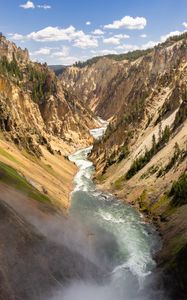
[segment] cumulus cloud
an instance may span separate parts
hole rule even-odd
[[[184,32],[180,31],[173,31],[165,35],[161,36],[161,42],[165,42],[168,38],[174,36],[179,35],[185,32],[183,31]]]
[[[11,40],[18,41],[24,40],[24,36],[20,34],[15,33],[15,34],[10,33],[9,36]]]
[[[112,37],[103,39],[103,43],[105,44],[120,45],[121,41],[121,40],[126,39],[130,38],[129,37],[128,35],[124,34],[117,34],[119,35],[115,35]]]
[[[105,50],[101,50],[100,53],[104,55],[115,54],[117,54],[117,51],[113,50],[103,49]]]
[[[53,27],[49,26],[45,28],[36,32],[32,32],[26,36],[24,37],[27,39],[42,42],[52,42],[63,41],[67,41],[72,40],[73,37],[79,33],[75,31],[77,30],[72,26],[67,27],[69,28],[65,28]]]
[[[24,9],[34,9],[35,7],[34,3],[32,1],[28,1],[24,4],[21,4],[20,7]]]
[[[187,22],[183,22],[182,26],[183,25],[186,29],[187,27]]]
[[[142,45],[141,48],[141,49],[145,50],[151,48],[152,48],[159,44],[159,42],[154,41],[151,41],[147,42],[148,43]]]
[[[102,50],[97,50],[99,51],[92,50],[91,53],[98,56],[101,55],[118,54],[117,53],[117,51],[116,50],[104,49]]]
[[[121,45],[116,48],[117,49],[122,50],[126,53],[132,51],[134,51],[140,49],[140,47],[136,45],[128,44],[123,44],[125,45]]]
[[[106,44],[119,45],[120,44],[120,40],[119,39],[114,37],[109,37],[111,38],[107,38],[103,39],[103,43]]]
[[[148,36],[145,34],[141,34],[140,37],[142,38],[146,38]]]
[[[59,58],[63,58],[68,56],[70,51],[69,47],[65,46],[63,46],[62,49],[61,49],[58,51],[53,53],[52,55],[58,57]]]
[[[63,65],[71,65],[78,61],[80,61],[80,58],[75,56],[69,56],[67,57],[60,57],[59,60]]]
[[[21,4],[20,7],[24,9],[33,9],[37,8],[44,9],[44,10],[51,9],[51,6],[46,4],[40,5],[36,5],[35,7],[35,5],[32,1],[28,1],[24,4]]]
[[[104,35],[104,31],[103,31],[100,29],[96,29],[91,33],[94,35]]]
[[[112,22],[114,23],[109,24],[104,26],[105,29],[117,29],[126,28],[132,30],[137,29],[139,30],[144,29],[147,23],[147,20],[143,17],[135,17],[135,18],[128,16],[126,16],[121,19],[122,20],[116,20]]]
[[[97,39],[92,37],[93,36],[87,35],[86,36],[83,32],[79,37],[75,39],[75,41],[73,45],[76,47],[84,49],[89,48],[94,48],[98,47],[98,43]]]
[[[93,48],[98,46],[98,42],[96,38],[90,35],[86,34],[81,30],[76,30],[74,26],[70,26],[66,28],[52,27],[50,26],[36,32],[32,32],[27,35],[24,36],[17,33],[12,35],[11,38],[15,40],[31,40],[39,42],[53,42],[66,41],[73,42],[75,47],[84,48],[89,48],[93,47]]]
[[[159,45],[159,42],[154,41],[150,41],[140,46],[131,44],[126,44],[118,46],[117,49],[122,50],[126,53],[131,51],[140,50],[144,50],[155,47],[158,43]]]
[[[45,4],[43,5],[37,5],[37,8],[40,8],[45,10],[53,8],[49,5]]]
[[[51,49],[49,48],[40,48],[40,49],[30,54],[33,55],[50,55],[51,51]]]

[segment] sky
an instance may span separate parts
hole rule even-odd
[[[32,60],[51,64],[70,65],[77,61],[84,61],[91,57],[113,53],[115,54],[124,53],[138,49],[146,49],[166,40],[170,35],[178,35],[187,30],[187,0],[35,0],[31,1],[23,0],[0,0],[0,30],[7,38],[16,43],[20,47],[28,49]]]

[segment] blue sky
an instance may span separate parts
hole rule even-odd
[[[1,7],[0,12],[0,30],[10,39],[23,48],[28,48],[32,59],[43,62],[45,61],[50,64],[71,64],[79,60],[85,60],[93,56],[111,53],[123,53],[137,49],[145,49],[161,41],[165,40],[167,36],[181,33],[187,29],[187,0],[81,0],[35,0],[31,1],[23,0],[0,0]]]

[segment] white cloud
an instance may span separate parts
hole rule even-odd
[[[109,37],[111,38],[107,38],[103,39],[103,43],[106,44],[119,45],[120,43],[120,39],[113,37]]]
[[[142,45],[141,48],[141,49],[145,50],[151,48],[152,48],[159,44],[159,42],[154,41],[151,41],[147,42],[148,43]]]
[[[147,43],[140,46],[136,45],[129,44],[125,44],[117,47],[116,49],[122,50],[126,53],[130,51],[141,50],[145,50],[151,48],[152,48],[158,44],[160,43],[155,41],[154,41],[151,41],[147,42]]]
[[[37,5],[37,8],[40,8],[45,10],[53,8],[49,5],[43,4],[45,5]]]
[[[9,35],[11,40],[20,41],[24,39],[24,36],[20,34],[16,34],[18,33],[14,34],[10,33]]]
[[[35,55],[50,55],[51,51],[51,49],[49,48],[40,48],[40,49],[30,54]]]
[[[63,58],[68,56],[70,51],[69,47],[65,46],[60,49],[62,50],[53,53],[52,55],[60,58]]]
[[[186,28],[187,28],[187,23],[185,22],[184,21],[182,25]]]
[[[120,45],[121,41],[121,40],[129,38],[129,36],[124,34],[125,35],[121,34],[117,34],[119,35],[115,35],[112,37],[103,39],[103,43],[105,44]]]
[[[185,32],[178,31],[174,31],[172,32],[171,32],[165,35],[161,36],[161,42],[164,42],[170,37],[182,34],[183,33]]]
[[[82,60],[78,57],[73,56],[69,56],[67,57],[63,57],[59,58],[60,63],[64,65],[71,65],[75,63],[76,62]]]
[[[130,38],[130,36],[125,34],[118,34],[113,36],[116,38],[118,38],[122,40],[122,39],[126,39]]]
[[[140,37],[142,38],[146,38],[147,36],[147,34],[141,34]]]
[[[28,1],[24,4],[21,4],[20,7],[24,9],[34,9],[35,7],[34,3],[32,1]]]
[[[84,49],[89,48],[94,48],[98,47],[98,43],[97,39],[89,35],[85,35],[83,32],[76,40],[75,38],[74,46],[80,48]]]
[[[53,27],[50,26],[36,32],[32,32],[29,34],[25,36],[17,34],[12,35],[12,39],[22,40],[20,39],[29,40],[33,40],[39,42],[51,42],[66,41],[73,42],[75,47],[84,48],[89,48],[93,47],[93,48],[98,46],[98,42],[96,38],[90,35],[85,34],[82,30],[78,31],[72,26],[67,27],[69,28],[65,28]]]
[[[141,30],[139,29],[144,29],[147,23],[147,20],[143,17],[138,17],[134,18],[129,16],[125,16],[120,20],[116,20],[111,24],[105,25],[104,28],[109,29],[118,29],[123,28],[132,29],[130,30],[136,29]]]
[[[140,47],[136,45],[126,44],[122,45],[121,45],[116,48],[116,49],[123,50],[126,54],[126,52],[138,50]]]
[[[63,29],[65,28],[53,27],[50,26],[36,32],[32,32],[26,36],[24,37],[27,39],[33,40],[41,42],[53,42],[67,40],[72,40],[73,37],[79,33],[80,32],[76,32],[76,29],[72,26],[68,26],[70,27]]]
[[[90,26],[91,24],[90,20],[89,22],[88,20],[86,23],[87,26]]]
[[[117,54],[117,51],[113,50],[103,49],[105,50],[101,50],[99,53],[103,55],[116,54]]]
[[[95,35],[104,35],[104,31],[101,30],[101,29],[97,29],[93,31],[92,34]]]
[[[98,56],[102,55],[117,54],[117,51],[113,50],[105,49],[101,50],[97,50],[99,51],[92,50],[91,53]]]

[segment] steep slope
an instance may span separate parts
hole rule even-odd
[[[102,117],[111,120],[103,140],[95,142],[91,157],[96,167],[96,178],[101,188],[106,189],[136,206],[157,224],[163,237],[163,248],[158,257],[159,265],[164,268],[165,274],[170,275],[171,282],[166,275],[166,285],[173,288],[172,295],[173,299],[186,299],[187,291],[187,279],[184,271],[186,266],[187,224],[185,220],[185,215],[187,207],[187,178],[186,174],[187,152],[186,143],[187,137],[187,34],[171,38],[163,44],[157,46],[146,54],[142,53],[138,58],[119,61],[106,58],[101,58],[95,62],[82,68],[72,67],[63,72],[62,78],[67,77],[67,87],[71,87],[79,95],[83,90],[83,98],[90,107]]]
[[[71,91],[67,91],[61,84],[53,72],[44,64],[33,63],[29,58],[28,51],[17,48],[15,44],[9,41],[4,37],[0,35],[0,160],[16,169],[35,186],[41,191],[45,191],[51,197],[64,207],[69,207],[69,194],[72,186],[72,182],[76,169],[67,159],[67,155],[76,149],[90,144],[92,139],[89,133],[89,129],[99,125],[91,111]]]
[[[54,73],[46,65],[30,62],[27,51],[16,47],[16,45],[8,41],[2,36],[0,42],[0,68],[1,124],[1,129],[13,135],[16,133],[22,135],[27,135],[29,140],[31,135],[36,135],[39,139],[46,134],[56,136],[66,140],[71,139],[73,144],[86,144],[89,139],[89,128],[97,124],[92,114],[76,96],[62,88],[62,87]]]
[[[52,298],[56,291],[73,278],[79,278],[83,280],[90,278],[98,278],[101,273],[98,266],[90,260],[88,254],[84,255],[73,246],[78,235],[79,226],[75,220],[68,220],[65,216],[69,207],[69,196],[73,186],[73,179],[78,168],[68,160],[67,155],[78,148],[90,145],[92,139],[89,133],[89,129],[99,125],[91,111],[71,92],[63,88],[57,77],[47,66],[30,61],[28,51],[20,49],[0,35],[0,234],[1,238],[0,249],[0,300],[15,300],[22,299],[27,300]],[[67,241],[67,235],[69,231],[71,239]],[[82,238],[87,239],[87,234],[84,233]]]
[[[99,268],[81,254],[75,249],[68,246],[65,242],[64,236],[67,230],[78,230],[77,224],[67,224],[64,216],[60,213],[48,202],[38,202],[9,186],[0,183],[1,194],[0,197],[0,231],[1,235],[0,254],[0,300],[17,300],[22,299],[27,300],[52,299],[56,291],[75,277],[84,280],[91,277],[96,279],[101,273]]]

